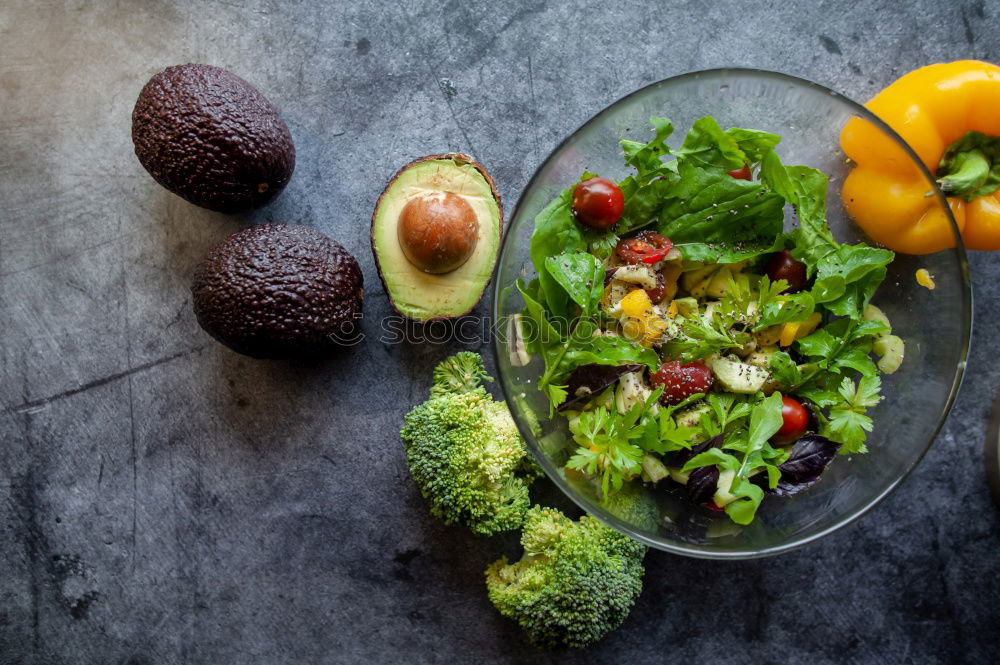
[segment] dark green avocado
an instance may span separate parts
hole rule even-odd
[[[213,337],[235,351],[257,358],[277,358],[312,354],[357,341],[363,301],[363,277],[357,261],[344,247],[314,229],[300,225],[266,224],[247,228],[228,237],[210,251],[196,271],[192,287],[194,312],[200,325]]]
[[[265,205],[280,193],[289,181],[295,166],[295,149],[287,126],[277,110],[266,97],[246,81],[225,69],[201,64],[188,64],[171,67],[153,76],[141,91],[132,114],[132,136],[136,155],[143,166],[162,186],[198,206],[225,213],[241,212]]]

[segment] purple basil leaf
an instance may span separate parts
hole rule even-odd
[[[641,370],[646,366],[641,364],[633,363],[621,365],[608,365],[594,363],[577,366],[570,375],[567,382],[567,399],[557,407],[557,411],[562,411],[586,402],[614,383],[624,374]]]
[[[691,472],[686,487],[689,496],[693,502],[700,505],[706,503],[711,500],[717,490],[717,485],[720,474],[718,469],[714,464],[709,466],[699,467]]]
[[[751,481],[778,496],[792,496],[814,485],[842,445],[824,437],[814,434],[805,434],[793,445],[790,458],[778,467],[781,477],[776,487],[772,490],[767,488],[766,474],[760,474]]]

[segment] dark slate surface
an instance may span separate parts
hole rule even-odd
[[[587,652],[550,655],[535,651],[488,605],[481,570],[502,551],[517,553],[511,540],[484,541],[431,521],[407,476],[396,432],[404,412],[424,396],[431,366],[455,347],[370,343],[320,363],[258,362],[236,356],[209,339],[195,324],[187,286],[194,266],[207,247],[249,221],[275,220],[311,223],[357,254],[369,286],[365,328],[372,335],[389,309],[368,248],[368,218],[386,178],[412,157],[449,150],[471,151],[489,167],[509,205],[551,147],[594,112],[636,87],[686,70],[734,64],[776,69],[812,78],[862,100],[916,65],[965,57],[1000,59],[1000,4],[980,2],[817,2],[591,3],[587,8],[553,3],[423,2],[278,3],[278,2],[5,3],[0,12],[0,332],[0,663],[206,663],[503,662],[880,663],[995,662],[1000,645],[1000,518],[987,493],[980,448],[989,401],[998,386],[1000,268],[993,256],[975,253],[976,331],[966,382],[946,429],[914,477],[864,520],[802,551],[769,560],[717,563],[650,553],[645,591],[624,627]],[[167,65],[188,60],[228,67],[255,83],[282,109],[298,145],[298,168],[286,193],[271,207],[240,220],[198,210],[158,187],[131,155],[130,108],[145,79]]]

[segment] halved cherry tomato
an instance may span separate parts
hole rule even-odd
[[[616,247],[616,253],[626,264],[635,264],[640,263],[653,264],[663,259],[673,246],[669,238],[661,234],[649,230],[641,232],[634,237],[621,240]]]
[[[728,171],[728,175],[729,175],[735,179],[747,180],[748,181],[752,179],[750,167],[747,163],[742,168],[734,170]]]
[[[798,401],[793,398],[786,396],[782,396],[782,414],[783,422],[781,427],[775,435],[781,440],[788,441],[797,440],[805,431],[808,425],[808,414],[804,406]]]
[[[604,230],[616,223],[622,216],[624,204],[622,191],[616,183],[605,178],[595,177],[578,183],[573,192],[572,211],[577,220],[584,225],[597,230]]]
[[[707,392],[713,384],[714,376],[708,366],[701,362],[695,361],[682,365],[680,361],[675,360],[664,363],[659,370],[651,375],[650,380],[653,385],[663,386],[663,391],[659,400],[665,404],[670,405],[677,404],[694,394]]]

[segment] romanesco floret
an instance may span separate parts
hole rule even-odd
[[[430,398],[407,414],[401,433],[411,474],[430,507],[431,514],[448,524],[465,524],[476,534],[487,535],[520,527],[529,506],[528,486],[538,475],[506,404],[494,401],[481,384],[488,379],[481,356],[471,352],[460,352],[439,364],[435,370]]]
[[[518,622],[534,644],[544,647],[582,647],[594,643],[623,622],[642,590],[644,546],[589,516],[574,522],[557,510],[535,506],[526,514],[521,541],[525,552],[521,560],[511,564],[504,558],[493,563],[486,571],[486,583],[490,600],[502,614]]]

